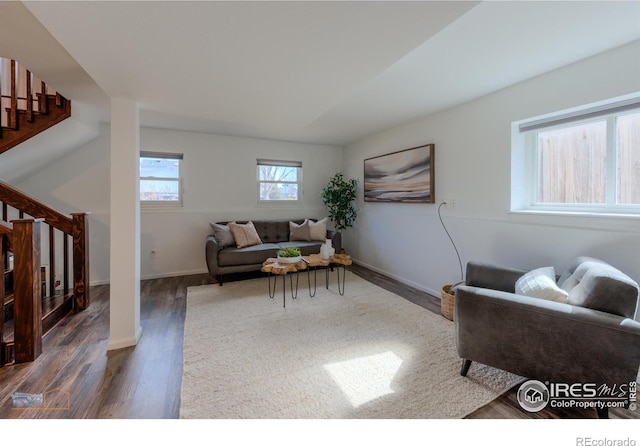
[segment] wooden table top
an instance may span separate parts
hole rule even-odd
[[[307,268],[307,262],[302,261],[295,263],[283,263],[279,262],[274,258],[268,258],[263,264],[261,271],[264,272],[281,275],[285,275],[288,273],[299,271]]]
[[[303,261],[307,263],[310,266],[316,267],[317,266],[328,266],[330,263],[330,259],[322,259],[319,254],[312,254],[308,256],[303,256]]]
[[[352,260],[350,255],[346,254],[336,254],[329,259],[331,263],[338,264],[346,266],[348,266],[352,264]]]

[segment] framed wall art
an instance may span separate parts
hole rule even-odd
[[[435,203],[434,184],[434,158],[435,144],[428,144],[375,157],[364,160],[364,202],[425,203]]]

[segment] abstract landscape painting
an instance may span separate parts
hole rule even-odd
[[[429,144],[384,155],[364,160],[364,201],[373,202],[426,203],[435,203],[433,165],[435,144]]]

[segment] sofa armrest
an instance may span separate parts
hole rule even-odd
[[[528,271],[519,269],[484,263],[476,262],[468,262],[466,272],[466,285],[513,293],[515,290],[515,284],[518,279]]]
[[[209,273],[212,277],[217,275],[219,267],[218,262],[218,253],[220,249],[218,242],[214,235],[207,235],[205,243],[205,250],[206,260],[207,266]]]
[[[342,247],[341,237],[341,233],[339,231],[333,230],[327,230],[326,238],[331,239],[332,243],[332,247],[335,248],[336,253],[340,253],[340,251]]]
[[[628,383],[636,379],[640,362],[640,323],[631,319],[586,308],[493,290],[468,286],[461,286],[456,289],[454,312],[457,348],[460,357],[509,371],[524,377],[555,382],[591,382],[610,385]]]

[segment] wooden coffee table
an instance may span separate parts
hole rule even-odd
[[[290,273],[296,273],[296,280],[295,295],[294,292],[292,276],[290,274],[290,286],[292,299],[296,299],[298,291],[298,277],[297,272],[307,268],[307,264],[303,261],[295,263],[283,263],[279,262],[274,258],[268,258],[263,264],[261,271],[268,273],[269,287],[269,297],[274,299],[277,282],[277,276],[274,280],[273,292],[271,286],[271,275],[282,276],[283,280],[283,307],[286,307],[286,283],[285,276]]]

